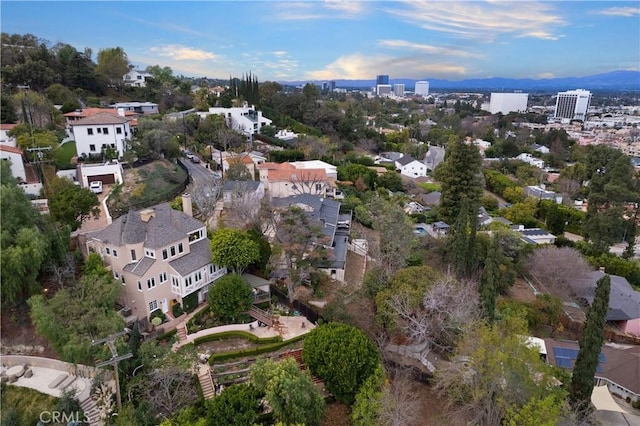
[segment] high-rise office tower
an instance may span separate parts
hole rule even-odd
[[[577,89],[564,92],[558,92],[557,97],[554,118],[585,121],[591,98],[591,92],[583,89]]]
[[[429,94],[429,82],[427,81],[419,81],[415,83],[415,87],[414,92],[416,95],[420,95],[424,97],[428,96]]]
[[[403,84],[394,84],[393,89],[394,95],[400,97],[404,97],[405,87],[405,85]]]
[[[505,115],[511,112],[524,112],[527,110],[528,98],[528,93],[491,93],[490,99],[489,110],[491,114],[501,113]]]
[[[389,83],[389,76],[387,75],[377,75],[376,80],[376,85],[388,85]]]

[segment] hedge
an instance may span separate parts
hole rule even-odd
[[[223,361],[235,358],[258,355],[274,351],[279,349],[291,343],[296,342],[305,338],[307,334],[302,334],[286,341],[282,341],[277,343],[266,344],[253,348],[236,351],[213,354],[209,357],[208,361],[211,366],[217,361]]]
[[[248,340],[253,343],[262,344],[266,344],[282,342],[282,336],[276,336],[265,338],[260,338],[251,333],[243,331],[231,331],[221,332],[219,333],[211,334],[194,339],[194,344],[198,345],[199,344],[211,341],[215,341],[228,338],[243,338]]]

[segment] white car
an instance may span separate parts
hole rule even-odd
[[[97,194],[99,194],[103,192],[103,185],[102,181],[92,181],[90,184],[89,189],[93,192]]]

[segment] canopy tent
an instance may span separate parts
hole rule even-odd
[[[606,384],[601,386],[595,386],[592,393],[591,397],[591,401],[594,406],[596,410],[603,410],[624,413],[628,412],[618,405],[610,393]]]

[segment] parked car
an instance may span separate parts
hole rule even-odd
[[[102,181],[92,181],[89,187],[91,191],[97,194],[99,194],[103,192],[103,185]]]
[[[194,163],[200,163],[200,158],[197,156],[193,155],[191,158],[191,161]]]

